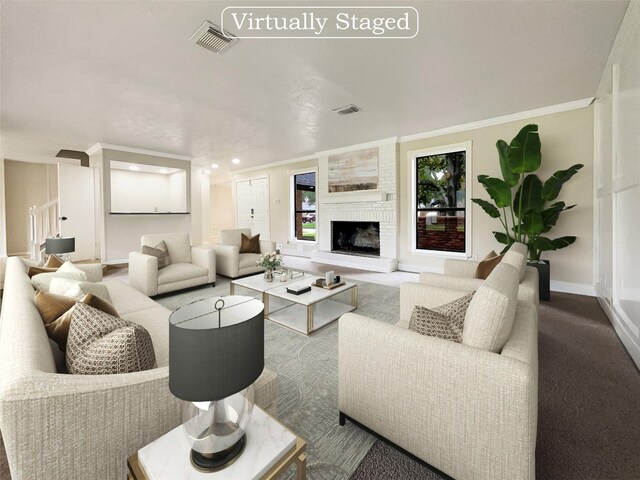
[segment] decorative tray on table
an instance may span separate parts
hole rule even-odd
[[[327,286],[324,279],[319,279],[314,282],[311,285],[315,287],[318,287],[330,290],[333,289],[343,286],[346,282],[342,281],[328,285]]]

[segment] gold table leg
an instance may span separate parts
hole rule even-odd
[[[307,477],[306,472],[306,454],[304,453],[295,458],[296,468],[296,480],[306,480]]]
[[[234,295],[235,291],[235,285],[232,281],[230,284],[230,295]]]
[[[356,284],[351,290],[352,295],[351,296],[351,305],[355,308],[357,309],[358,303],[358,287]]]
[[[313,330],[313,324],[314,320],[313,317],[314,313],[313,310],[313,305],[308,305],[307,308],[307,335],[311,333]]]

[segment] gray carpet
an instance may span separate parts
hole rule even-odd
[[[337,405],[338,383],[338,323],[334,322],[308,337],[266,320],[265,325],[265,362],[267,367],[278,374],[278,398],[274,414],[278,419],[307,442],[307,464],[309,480],[329,480],[348,479],[374,443],[375,438],[351,424],[344,427],[339,427]],[[397,322],[399,288],[355,281],[359,286],[359,304],[358,313],[387,322]],[[229,280],[219,277],[215,288],[204,288],[155,299],[171,310],[190,301],[217,295],[229,294]],[[248,294],[252,293],[236,288],[236,294]],[[293,467],[284,478],[293,478]],[[345,299],[350,301],[350,292]]]
[[[640,479],[640,456],[637,451],[640,444],[640,374],[595,298],[566,294],[553,293],[551,302],[541,302],[539,313],[539,411],[536,456],[536,478],[546,480],[627,480]],[[437,480],[441,477],[380,441],[376,441],[374,446],[352,476],[352,480]]]

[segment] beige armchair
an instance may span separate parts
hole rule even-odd
[[[392,325],[352,313],[344,314],[339,321],[339,407],[341,424],[348,420],[357,422],[454,478],[460,480],[535,479],[535,453],[537,429],[538,385],[537,339],[538,335],[537,310],[531,305],[517,300],[517,270],[509,264],[497,265],[489,277],[477,290],[466,313],[462,343],[422,335],[407,328],[415,304],[430,308],[453,301],[467,293],[416,283],[406,283],[401,286],[399,322]],[[490,341],[491,348],[482,348],[485,341]],[[507,326],[496,330],[491,327],[498,324]],[[502,323],[510,318],[513,323]]]
[[[154,247],[162,241],[166,242],[171,264],[159,270],[157,257],[139,252],[130,252],[129,257],[129,285],[150,297],[155,295],[205,284],[211,284],[215,287],[216,271],[215,255],[212,248],[191,246],[188,233],[168,233],[162,234],[145,235],[141,237],[141,246],[145,245]]]
[[[453,259],[446,259],[444,265],[444,274],[424,272],[420,274],[420,283],[432,286],[469,292],[477,290],[484,280],[473,277],[479,262]],[[537,269],[527,266],[527,246],[521,243],[514,243],[504,256],[501,263],[509,264],[517,268],[519,272],[519,286],[518,297],[520,301],[528,302],[537,308],[539,304],[539,282]]]
[[[241,229],[221,230],[221,244],[211,246],[215,252],[217,273],[226,277],[235,278],[263,272],[265,269],[256,265],[260,255],[256,253],[240,253],[241,239],[241,233],[250,238],[252,236],[250,228]],[[268,253],[276,250],[276,243],[271,241],[260,240],[260,249],[261,253]]]

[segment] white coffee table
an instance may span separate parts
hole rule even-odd
[[[311,291],[297,295],[285,292],[287,288],[311,284],[322,277],[306,274],[301,278],[297,278],[281,282],[276,279],[272,282],[265,282],[262,274],[236,279],[230,283],[230,294],[234,296],[236,287],[241,287],[261,293],[263,302],[265,306],[265,318],[306,335],[325,326],[338,319],[342,315],[357,308],[358,296],[358,289],[356,284],[348,282],[341,286],[330,290],[319,287],[311,286]],[[337,298],[346,292],[350,292],[350,303],[342,302]]]
[[[276,478],[295,462],[297,469],[296,480],[304,480],[306,476],[306,442],[291,432],[271,416],[255,405],[247,430],[247,442],[244,450],[236,460],[226,468],[217,472],[205,473],[195,470],[190,461],[190,447],[186,439],[182,426],[178,427],[141,449],[128,459],[129,479],[140,480],[263,480]]]

